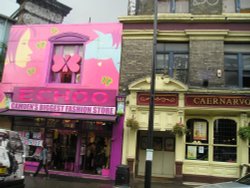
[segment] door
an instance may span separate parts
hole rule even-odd
[[[168,134],[166,132],[162,132],[158,131],[160,132],[154,132],[153,145],[154,152],[153,156],[152,167],[152,176],[155,177],[174,177],[175,171],[175,139],[174,135]],[[145,172],[145,161],[146,157],[147,139],[147,132],[145,131],[139,131],[138,148],[138,158],[139,162],[138,167],[138,175],[140,175],[144,176]]]

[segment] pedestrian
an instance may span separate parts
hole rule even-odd
[[[39,158],[39,164],[36,171],[34,175],[34,177],[37,176],[37,175],[41,169],[43,167],[45,171],[46,175],[47,178],[49,175],[47,167],[47,161],[48,151],[46,143],[44,142],[42,146],[40,147],[42,147]]]

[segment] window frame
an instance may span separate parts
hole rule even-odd
[[[56,46],[67,46],[71,45],[76,47],[77,46],[82,46],[82,50],[80,68],[80,78],[82,77],[83,67],[84,54],[85,50],[85,45],[86,43],[89,39],[89,37],[78,33],[70,32],[66,32],[68,33],[62,33],[57,35],[50,38],[49,39],[50,45],[51,43],[50,51],[49,62],[47,78],[46,82],[49,84],[79,84],[81,83],[80,81],[76,83],[77,82],[72,83],[72,80],[71,83],[59,82],[53,82],[51,81],[52,77],[52,71],[51,71],[53,63],[53,58]]]
[[[238,85],[234,87],[245,88],[250,88],[248,87],[244,87],[243,83],[244,73],[244,65],[243,56],[246,55],[250,55],[250,51],[249,53],[245,52],[226,52],[225,51],[224,56],[229,55],[235,55],[237,58],[238,71],[237,69],[238,77]],[[227,68],[224,69],[225,73],[225,77],[226,76],[226,72],[232,72],[232,69],[225,69]],[[225,86],[228,87],[233,87],[228,85],[227,85],[225,81]],[[224,60],[224,67],[226,62],[225,61],[225,57]]]
[[[212,148],[212,159],[210,159],[214,162],[232,162],[232,161],[218,161],[214,160],[215,151],[215,147],[233,148],[235,148],[236,152],[235,153],[236,157],[235,162],[234,160],[233,163],[237,163],[239,155],[238,157],[238,137],[237,133],[238,129],[238,125],[236,120],[228,118],[224,119],[226,118],[217,118],[213,120],[212,130],[213,134],[213,138],[214,138],[211,142]],[[235,144],[229,144],[215,143],[215,131],[214,132],[215,127],[213,126],[215,126],[215,122],[221,120],[226,120],[231,121],[235,123],[235,140],[236,138]],[[228,125],[231,126],[233,125]]]
[[[168,57],[166,61],[163,62],[164,68],[162,69],[158,69],[157,66],[158,62],[158,58],[156,57],[156,63],[155,70],[157,74],[166,74],[170,76],[172,78],[174,78],[174,73],[179,70],[186,71],[187,74],[185,75],[188,76],[189,66],[189,48],[188,43],[161,43],[156,43],[160,45],[165,45],[163,50],[157,48],[156,52],[156,56],[160,55],[162,55],[165,57],[167,56]],[[185,69],[177,68],[176,70],[174,59],[175,59],[175,55],[187,55],[187,65],[184,67],[188,67]],[[188,45],[187,46],[187,50],[182,49],[180,50],[171,50],[165,49],[166,48],[165,44],[170,45],[181,44],[181,45],[183,44],[184,48],[186,48],[184,45]],[[185,82],[186,84],[188,80],[186,76],[185,80]],[[163,58],[165,59],[167,58]]]
[[[239,125],[237,120],[233,118],[214,117],[212,120],[208,118],[193,117],[189,117],[188,119],[187,117],[186,124],[187,128],[189,131],[186,136],[185,141],[185,160],[190,161],[198,161],[218,163],[234,163],[234,164],[238,162],[240,155],[239,157],[238,151],[239,145],[238,147],[239,140],[237,132],[238,130]],[[234,122],[236,131],[235,134],[235,139],[236,139],[234,144],[230,143],[231,144],[223,144],[219,143],[215,144],[214,141],[215,131],[214,133],[214,128],[216,120],[221,120],[221,119],[225,120],[232,121]],[[224,161],[218,161],[214,160],[215,147],[220,147],[235,148],[236,152],[235,153],[236,158],[235,161],[228,161],[230,160]],[[207,132],[207,140],[198,140],[194,139],[194,126],[195,122],[206,122]],[[207,160],[205,156],[201,159],[196,159],[188,158],[187,154],[188,152],[188,146],[196,146],[197,157],[199,157],[198,155],[199,147],[203,145],[203,152],[206,152],[207,158]],[[250,152],[250,142],[249,144],[249,154]],[[250,157],[249,155],[249,159],[250,161]]]
[[[170,4],[169,12],[161,12],[164,13],[190,13],[190,6],[188,7],[188,11],[186,12],[176,12],[176,8],[177,10],[176,5],[177,3],[175,2],[179,0],[169,0],[169,6]],[[191,3],[187,0],[184,0],[188,2],[188,5]],[[165,0],[158,0],[161,1],[167,1]],[[158,1],[158,5],[159,7],[159,3]]]
[[[209,121],[205,119],[201,118],[189,118],[186,122],[188,130],[189,130],[189,135],[186,135],[185,144],[185,160],[206,161],[207,163],[209,160],[210,141],[209,136]],[[207,140],[205,141],[192,138],[194,137],[193,133],[194,129],[194,126],[195,122],[202,122],[206,123],[206,128]],[[203,160],[201,159],[188,159],[188,146],[191,146],[196,147],[196,155],[198,156],[199,147],[203,147],[204,152],[206,152],[207,156],[208,157]],[[189,128],[189,124],[191,126],[192,130]],[[191,141],[188,140],[191,139]]]

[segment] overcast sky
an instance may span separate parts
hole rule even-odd
[[[87,23],[91,17],[91,23],[106,22],[118,22],[118,21],[117,17],[122,16],[126,16],[127,12],[128,0],[56,0],[58,1],[72,8],[72,9],[68,15],[64,18],[64,22],[62,23],[68,23],[66,24],[73,23],[73,24],[80,23]],[[19,5],[19,4],[16,3],[16,0],[0,0],[1,1],[0,6],[0,14],[4,15],[9,16],[18,9]]]

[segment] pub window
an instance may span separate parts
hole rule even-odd
[[[225,86],[230,87],[250,88],[250,44],[225,44],[224,49],[225,54],[224,55],[224,59],[225,79]]]
[[[51,38],[49,40],[52,44],[52,54],[50,62],[51,62],[49,78],[48,82],[51,83],[62,83],[75,84],[80,83],[83,63],[84,49],[84,45],[85,43],[88,39],[88,37],[80,35],[81,34],[71,33],[64,33],[59,35],[58,35]]]
[[[234,120],[226,119],[218,119],[214,121],[213,130],[214,134],[213,145],[213,159],[214,161],[223,162],[231,162],[235,163],[237,160],[237,125],[235,121]]]
[[[189,119],[187,122],[188,133],[186,136],[186,149],[185,158],[189,160],[199,160],[208,161],[208,146],[209,140],[208,123],[206,120],[202,119]]]

